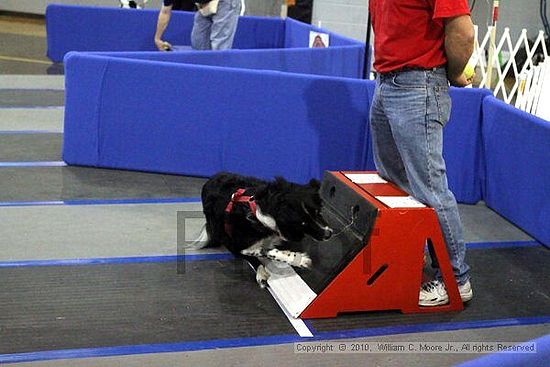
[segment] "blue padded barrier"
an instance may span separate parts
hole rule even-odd
[[[295,119],[299,122],[294,129],[287,125],[294,137],[281,136],[280,146],[293,139],[324,141],[318,146],[329,150],[312,153],[313,146],[290,150],[292,157],[297,158],[304,148],[304,161],[297,170],[275,165],[273,169],[265,167],[266,156],[258,160],[265,161],[248,173],[267,177],[279,174],[302,181],[312,177],[319,177],[324,169],[374,169],[368,130],[368,112],[374,89],[374,81],[359,82],[361,94],[351,100],[346,96],[358,93],[352,86],[358,81],[329,78],[316,79],[302,74],[292,76],[284,73],[245,70],[156,61],[162,59],[198,57],[199,62],[210,58],[200,59],[204,53],[177,54],[155,53],[134,53],[139,59],[111,57],[106,54],[81,54],[72,53],[67,67],[65,159],[67,163],[84,165],[145,170],[206,176],[223,169],[243,172],[247,169],[239,163],[245,161],[248,167],[253,167],[236,149],[244,148],[233,139],[237,132],[224,132],[222,141],[217,134],[204,142],[212,145],[211,150],[224,144],[229,145],[213,159],[204,160],[197,146],[189,154],[183,146],[178,154],[186,157],[186,164],[170,161],[176,158],[172,153],[145,146],[141,141],[148,134],[170,135],[170,129],[178,126],[177,119],[184,119],[195,129],[190,121],[202,121],[205,114],[214,114],[206,130],[216,130],[216,119],[224,120],[227,115],[235,126],[247,131],[248,123],[265,120],[265,126],[271,129],[270,136],[277,135],[280,127]],[[481,199],[481,163],[480,113],[481,100],[488,92],[480,90],[453,89],[451,93],[454,105],[452,118],[445,130],[445,150],[450,185],[459,202],[474,203]],[[124,150],[112,150],[125,135],[109,131],[143,117],[152,122],[159,118],[154,115],[162,115],[162,120],[167,119],[166,131],[160,133],[157,124],[148,125],[136,138],[137,144]],[[200,110],[197,106],[208,106],[207,97],[216,94],[221,86],[227,94],[239,90],[239,97],[222,113]],[[293,96],[287,96],[287,89],[283,84],[273,87],[267,84],[268,80],[298,83]],[[349,135],[356,145],[339,150],[326,142],[333,141],[343,142]],[[313,117],[323,125],[313,137],[313,129],[299,129],[304,124],[310,124]],[[321,87],[317,96],[309,88],[306,99],[304,87],[314,82]],[[141,153],[155,151],[157,156],[145,154],[152,162],[138,161]],[[207,138],[196,130],[191,142],[199,142]],[[328,85],[339,85],[342,93],[331,92]],[[101,134],[93,141],[93,129],[102,130]],[[164,106],[162,114],[150,106]],[[271,97],[266,100],[262,97],[266,92]],[[141,152],[131,150],[141,145]],[[150,55],[154,60],[142,60]],[[212,85],[216,86],[215,93],[210,90]],[[177,138],[185,142],[188,136]],[[180,93],[181,99],[171,97]],[[113,141],[101,139],[108,136]],[[339,125],[330,121],[342,121]],[[282,115],[286,120],[281,122]]]
[[[61,62],[65,54],[71,51],[156,51],[153,40],[157,22],[158,10],[149,9],[145,10],[125,9],[110,7],[78,6],[51,4],[46,7],[46,22],[48,50],[47,55],[53,62]],[[262,17],[240,17],[237,31],[234,42],[234,47],[239,49],[280,48],[284,47],[285,31],[285,22],[281,19]],[[180,11],[174,11],[164,36],[165,39],[175,45],[190,45],[190,36],[193,24],[193,13]]]
[[[325,33],[329,34],[329,46],[328,48],[333,55],[332,62],[340,64],[350,64],[348,67],[352,69],[360,66],[360,70],[356,77],[363,78],[363,66],[365,63],[365,45],[357,41],[323,29],[289,18],[285,18],[285,35],[284,48],[303,48],[310,52],[309,45],[310,31]],[[338,55],[337,49],[348,49],[347,54]]]
[[[373,149],[371,135],[369,130],[366,141],[366,148],[367,154],[366,161],[366,165],[365,170],[376,170],[376,167],[374,161]],[[375,89],[376,85],[376,81],[369,81],[367,86],[368,90],[369,105],[371,104],[374,97]],[[369,123],[370,121],[370,109],[369,111]]]
[[[466,88],[450,88],[450,94],[452,101],[452,110],[450,119],[444,129],[444,139],[443,154],[446,162],[447,174],[450,189],[454,194],[458,202],[470,204],[474,204],[483,199],[482,193],[483,161],[481,132],[482,110],[482,102],[485,97],[491,94],[489,90]],[[373,158],[371,137],[368,133],[367,142],[367,149],[366,170],[376,170]],[[368,85],[369,101],[374,97],[375,84],[372,80]]]
[[[305,182],[313,177],[320,178],[324,170],[361,169],[365,166],[365,145],[368,110],[367,81],[262,71],[117,58],[83,53],[70,53],[65,57],[66,85],[65,127],[63,158],[69,164],[206,176],[225,170],[267,178],[280,175],[297,182]]]
[[[233,44],[233,49],[254,49],[277,48],[284,48],[285,30],[285,24],[283,20],[278,18],[268,17],[239,16],[238,25]]]
[[[309,48],[310,31],[325,33],[329,35],[329,46],[332,47],[358,45],[363,45],[357,41],[317,27],[295,20],[291,18],[285,18],[285,33],[284,48],[298,48],[302,47]]]
[[[483,99],[483,127],[482,132],[486,165],[486,179],[484,187],[484,197],[488,206],[521,228],[546,246],[550,246],[550,161],[549,157],[550,147],[550,122],[543,120],[491,97]]]
[[[64,134],[64,145],[65,159],[66,163],[78,161],[79,165],[94,166],[99,163],[99,145],[98,140],[99,118],[99,109],[102,99],[102,87],[108,63],[107,59],[94,58],[81,60],[78,68],[65,68],[65,108],[64,117],[65,121]],[[76,123],[66,123],[71,120]]]
[[[490,90],[470,88],[457,88],[451,87],[450,92],[452,103],[451,116],[444,130],[444,137],[443,154],[446,164],[449,187],[459,202],[467,204],[474,204],[483,199],[482,184],[484,173],[484,167],[483,144],[481,134],[482,116],[482,104],[484,99],[491,94]]]
[[[296,73],[355,78],[361,78],[363,67],[362,59],[363,49],[356,46],[344,46],[336,48],[324,48],[306,49],[300,48],[280,50],[276,49],[215,51],[208,52],[191,50],[183,52],[125,52],[97,53],[107,56],[167,62],[183,63],[199,65],[221,66],[231,68],[239,68],[278,71]]]
[[[46,15],[47,42],[48,48],[47,55],[53,62],[61,62],[65,54],[70,51],[151,51],[156,50],[153,40],[158,15],[158,11],[84,6],[75,6],[51,4],[46,7]],[[188,12],[174,12],[171,22],[166,31],[166,38],[177,40],[182,44],[190,44],[190,37],[193,21],[193,14]]]
[[[292,67],[298,72],[308,73],[312,64],[315,70],[323,70],[315,74],[343,76],[359,78],[363,76],[364,52],[365,48],[362,43],[294,20],[264,17],[246,17],[240,17],[232,51],[227,49],[228,54],[240,49],[272,49],[270,54],[241,54],[237,57],[252,57],[248,64],[254,67],[284,71]],[[48,57],[55,62],[61,62],[65,54],[70,51],[94,51],[99,52],[136,51],[156,51],[153,39],[159,10],[141,10],[99,7],[62,5],[50,4],[46,10],[46,20],[48,51]],[[175,45],[190,45],[190,36],[193,24],[193,13],[175,11],[163,38]],[[309,48],[309,30],[314,30],[329,33],[331,38],[331,47],[324,50],[314,50]],[[264,64],[261,59],[265,56],[270,57]],[[291,54],[287,57],[283,54],[287,52]],[[344,68],[345,73],[338,72]]]

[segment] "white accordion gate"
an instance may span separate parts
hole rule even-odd
[[[491,89],[494,95],[522,110],[533,114],[550,121],[550,61],[548,57],[548,52],[545,42],[544,32],[540,31],[534,43],[530,44],[527,35],[527,31],[523,29],[518,40],[513,44],[509,28],[505,28],[498,43],[490,42],[493,26],[489,26],[487,32],[479,43],[479,27],[475,26],[476,38],[471,62],[476,64],[476,73],[479,73],[478,87]],[[526,58],[522,65],[518,65],[517,54],[524,49]],[[504,52],[509,52],[509,59],[503,63],[499,62],[499,56]],[[490,64],[488,60],[491,53],[498,56],[493,58],[494,62]]]

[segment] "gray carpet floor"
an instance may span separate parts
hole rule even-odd
[[[63,259],[83,259],[146,256],[177,255],[177,211],[201,212],[199,202],[151,202],[90,205],[90,201],[124,199],[198,198],[204,178],[75,167],[2,167],[1,162],[33,162],[61,160],[64,96],[62,66],[47,63],[45,37],[1,33],[0,29],[1,56],[7,56],[0,60],[0,209],[0,262]],[[449,366],[480,356],[472,354],[316,354],[297,354],[293,342],[271,343],[263,345],[233,347],[168,353],[129,354],[118,356],[79,359],[75,357],[16,364],[12,366],[154,366],[356,366],[361,365],[384,366]],[[449,331],[386,334],[367,338],[354,338],[354,342],[467,341],[526,341],[549,333],[549,324],[538,324],[501,327],[467,328]],[[475,206],[461,205],[460,210],[465,227],[466,241],[473,243],[521,241],[533,241],[531,237],[486,207],[482,202]],[[192,253],[223,253],[224,249],[206,249]],[[0,320],[0,339],[11,338],[4,333]],[[67,205],[76,200],[82,200],[86,202]]]

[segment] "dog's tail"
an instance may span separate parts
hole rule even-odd
[[[201,228],[197,238],[194,239],[190,241],[185,241],[184,246],[184,248],[189,249],[200,249],[208,247],[210,247],[210,243],[207,228],[206,222]]]

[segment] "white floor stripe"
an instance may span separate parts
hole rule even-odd
[[[0,106],[0,110],[19,110],[23,109],[27,110],[32,109],[63,109],[66,107],[62,106],[39,106],[27,105],[25,106]]]
[[[169,204],[138,204],[104,205],[60,206],[0,207],[0,261],[101,258],[174,255],[178,253],[177,238],[178,234],[177,211],[202,211],[201,203],[171,203]],[[190,223],[187,229],[191,234],[195,228],[195,223]],[[222,252],[223,248],[211,248],[208,252]],[[186,253],[201,253],[207,250],[197,251],[186,250]]]
[[[313,337],[313,334],[302,319],[296,318],[291,315],[287,312],[286,308],[279,298],[277,296],[273,290],[268,286],[267,289],[275,300],[279,306],[282,311],[285,315],[300,337],[306,338]],[[254,267],[249,263],[254,272],[255,271]]]
[[[18,162],[0,162],[0,168],[24,167],[64,167],[68,165],[63,161],[30,161],[22,162],[24,161],[20,161]]]
[[[64,90],[64,75],[0,75],[0,84],[3,89],[30,89],[37,90],[35,89],[56,90]]]
[[[282,303],[271,289],[272,288],[268,287],[267,288],[281,309],[291,324],[295,329],[300,337],[308,338],[306,337],[314,337],[311,331],[302,319],[296,318],[290,315],[286,310]]]

